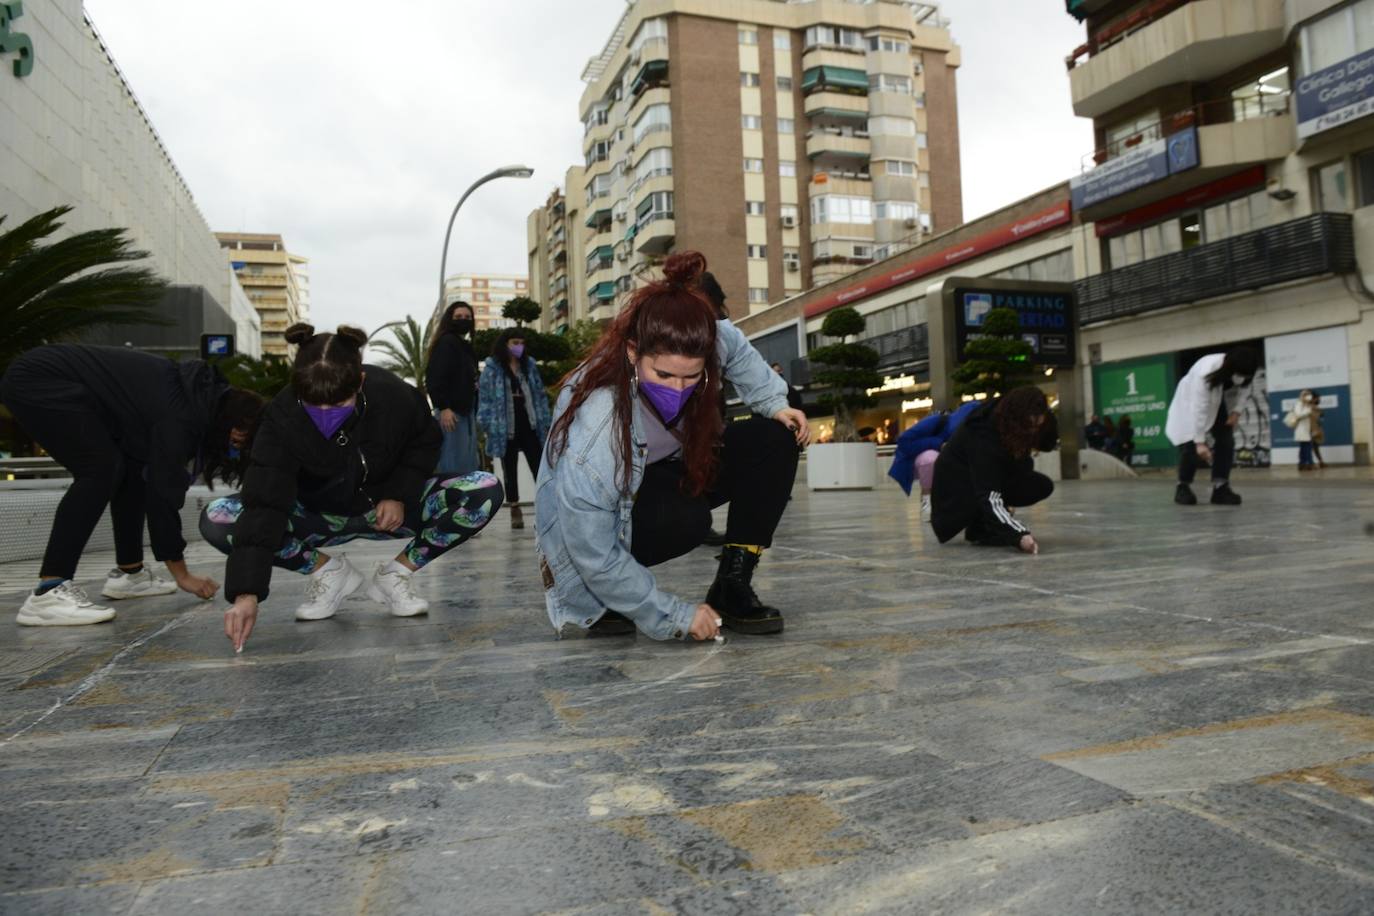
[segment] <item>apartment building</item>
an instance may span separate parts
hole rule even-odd
[[[637,0],[629,4],[602,51],[586,65],[581,103],[585,162],[580,186],[567,185],[566,199],[581,201],[583,257],[569,264],[568,280],[586,291],[588,317],[605,319],[615,313],[617,299],[672,250],[701,249],[727,292],[732,313],[743,315],[883,258],[962,222],[955,81],[960,54],[936,5],[892,0],[791,2],[780,0]]]
[[[561,189],[555,189],[542,207],[530,213],[527,223],[529,274],[529,296],[543,306],[539,327],[541,331],[562,334],[576,321],[588,318],[587,291],[583,286],[584,228],[580,220],[582,207],[573,203]],[[582,167],[573,167],[568,171],[564,187],[577,188],[582,186]]]
[[[1374,0],[1068,0],[1069,11],[1085,22],[1085,41],[1067,57],[1074,111],[1094,121],[1097,148],[1084,152],[1082,173],[1071,181],[1082,272],[1078,286],[1084,362],[1093,369],[1088,401],[1102,414],[1127,387],[1144,399],[1146,378],[1156,399],[1167,401],[1176,378],[1202,354],[1246,342],[1266,354],[1267,375],[1243,413],[1240,453],[1249,464],[1296,463],[1296,446],[1281,419],[1301,389],[1314,388],[1324,399],[1327,461],[1368,461],[1372,434],[1370,362],[1374,344],[1374,25]]]
[[[529,278],[521,275],[476,273],[458,273],[447,278],[445,284],[445,297],[447,305],[461,300],[468,303],[473,307],[476,330],[513,327],[516,322],[502,317],[502,307],[513,298],[530,296]]]
[[[281,235],[268,233],[240,233],[220,232],[215,235],[227,261],[261,319],[261,350],[264,355],[287,357],[291,354],[283,333],[291,325],[308,318],[308,307],[303,306],[301,281],[296,269],[309,264],[306,259],[289,252]]]

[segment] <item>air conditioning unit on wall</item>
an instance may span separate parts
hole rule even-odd
[[[915,218],[906,219],[904,224],[906,228],[911,229],[915,229],[919,227],[919,221]]]
[[[797,260],[790,260],[785,262],[785,267],[788,272],[799,272],[800,268],[800,262]]]
[[[797,223],[796,217],[789,215],[785,215],[781,217],[781,224],[783,228],[795,228]]]

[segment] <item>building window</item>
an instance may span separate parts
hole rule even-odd
[[[916,203],[906,202],[884,201],[876,204],[874,208],[876,219],[888,219],[915,220],[917,216]]]
[[[827,46],[859,51],[863,50],[863,39],[861,34],[855,30],[825,25],[817,25],[807,29],[805,35],[805,44],[808,49],[819,46]]]
[[[643,20],[630,45],[630,49],[632,53],[640,51],[647,44],[654,41],[666,41],[668,37],[668,30],[667,19],[660,17]]]
[[[634,125],[635,133],[635,144],[641,142],[645,137],[654,132],[671,130],[671,121],[670,106],[664,102],[647,106]]]
[[[754,115],[742,115],[741,120],[741,125],[743,129],[750,130],[762,130],[762,120],[760,116]]]
[[[1340,160],[1317,167],[1312,170],[1312,189],[1315,211],[1343,212],[1350,208],[1349,183],[1345,160]]]
[[[1304,26],[1300,31],[1298,41],[1298,57],[1302,75],[1306,76],[1360,54],[1362,50],[1374,47],[1374,0],[1358,0]]]
[[[610,141],[599,141],[589,146],[586,157],[586,165],[589,167],[598,162],[604,161],[609,158]]]
[[[868,50],[875,52],[885,52],[910,54],[910,46],[907,41],[881,36],[870,36],[867,40]]]
[[[915,92],[913,95],[914,106],[918,109],[924,109],[926,106],[926,97],[924,92]]]
[[[907,95],[912,94],[912,81],[910,77],[881,74],[871,74],[868,78],[870,92],[884,92]]]
[[[647,195],[636,208],[636,225],[640,230],[653,221],[663,219],[673,219],[673,192],[659,191]]]
[[[740,85],[743,87],[756,87],[760,86],[760,74],[751,72],[740,72]]]
[[[869,244],[854,244],[852,247],[853,257],[857,260],[872,260],[873,254],[873,246]]]
[[[1160,116],[1158,110],[1151,110],[1108,127],[1104,133],[1104,146],[1107,158],[1114,158],[1143,143],[1148,143],[1160,138],[1161,134]]]
[[[776,77],[776,87],[778,91],[789,92],[793,90],[793,82],[791,77],[787,76]]]
[[[796,177],[796,161],[782,160],[779,163],[779,173],[780,177]]]
[[[791,40],[790,32],[779,29],[773,29],[773,40],[775,50],[787,51],[791,50]]]
[[[758,45],[758,32],[756,28],[750,27],[740,27],[738,31],[739,44],[744,45]]]
[[[872,135],[881,135],[905,137],[913,137],[917,134],[916,123],[913,119],[890,116],[880,116],[868,118],[868,132]]]
[[[924,132],[917,132],[915,136],[917,149],[926,149],[928,146],[928,135]]]
[[[1065,249],[1049,255],[1034,259],[993,274],[994,278],[1043,282],[1071,282],[1075,279],[1073,269],[1073,257],[1071,249]]]
[[[769,298],[767,288],[752,287],[748,289],[748,301],[752,304],[766,304]]]
[[[747,245],[747,257],[751,259],[767,259],[767,245]]]
[[[636,168],[635,176],[636,184],[656,177],[671,176],[673,172],[672,163],[672,149],[664,147],[660,147],[651,150],[644,155]]]
[[[1288,110],[1290,85],[1288,68],[1285,66],[1243,84],[1232,90],[1231,95],[1234,121],[1241,121],[1266,115],[1282,113]]]
[[[793,134],[795,125],[794,119],[788,118],[777,118],[777,131],[781,134]]]
[[[1355,155],[1355,168],[1357,183],[1358,207],[1364,207],[1374,205],[1374,150],[1368,150]]]
[[[873,218],[872,203],[869,198],[834,195],[822,195],[811,198],[812,223],[828,223],[871,224]]]
[[[744,158],[744,171],[747,173],[762,173],[764,170],[764,160],[755,158]]]
[[[789,204],[784,204],[779,207],[779,214],[781,219],[785,221],[790,219],[794,225],[799,217],[799,210],[797,205]]]
[[[916,163],[906,160],[886,160],[884,163],[885,173],[889,175],[911,177],[916,175]]]
[[[590,182],[586,185],[586,199],[590,201],[610,195],[613,182],[611,174],[597,176]]]
[[[746,201],[746,215],[757,216],[761,216],[765,214],[765,203],[762,201]]]

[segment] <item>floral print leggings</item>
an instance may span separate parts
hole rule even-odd
[[[305,574],[313,573],[322,562],[320,550],[358,539],[374,540],[411,539],[405,550],[406,558],[418,569],[479,532],[489,522],[503,501],[501,482],[490,473],[476,472],[465,475],[434,477],[426,483],[419,506],[408,506],[403,525],[392,532],[375,531],[375,509],[363,516],[335,515],[314,511],[297,502],[288,520],[288,527],[274,560],[274,566]],[[213,500],[201,514],[200,531],[209,543],[227,555],[233,548],[233,528],[244,508],[240,493]]]

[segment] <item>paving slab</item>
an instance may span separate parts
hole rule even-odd
[[[0,913],[760,913],[1367,912],[1374,908],[1374,576],[1374,492],[1369,475],[1329,481],[1237,474],[1245,506],[1177,508],[1167,479],[1063,484],[1049,502],[1022,514],[1045,546],[1041,556],[936,542],[914,504],[888,486],[869,493],[809,493],[799,487],[755,583],[788,614],[785,633],[702,645],[553,637],[532,560],[533,533],[494,526],[416,580],[434,606],[428,617],[401,621],[354,597],[334,620],[300,625],[290,616],[304,580],[280,573],[248,650],[234,657],[222,635],[221,604],[178,596],[121,603],[113,625],[56,631],[0,626]],[[700,599],[716,568],[704,548],[655,571],[665,588]],[[1,598],[17,607],[28,566],[0,567]],[[190,546],[190,566],[218,574],[223,561],[203,544]],[[388,557],[386,543],[348,549],[359,565]],[[102,576],[113,558],[95,554],[82,567]]]

